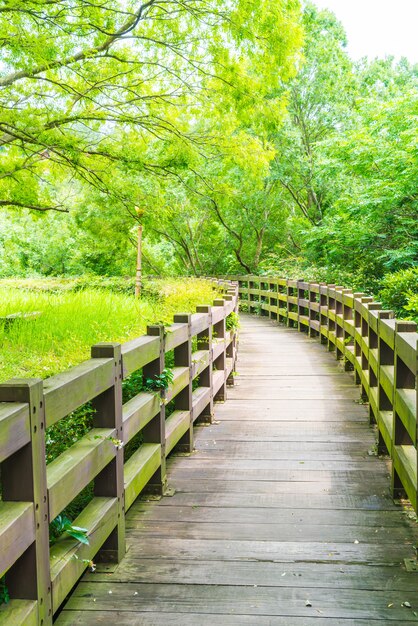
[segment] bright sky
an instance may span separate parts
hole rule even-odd
[[[318,7],[332,10],[345,27],[348,39],[348,50],[351,57],[357,59],[367,55],[371,58],[392,55],[396,57],[406,56],[411,62],[418,62],[418,0],[313,0]]]

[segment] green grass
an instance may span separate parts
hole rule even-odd
[[[49,377],[89,358],[91,346],[98,342],[109,341],[123,342],[143,334],[147,325],[160,322],[171,323],[173,314],[181,312],[193,312],[198,304],[211,303],[214,297],[213,289],[210,283],[197,279],[149,281],[144,291],[144,298],[138,301],[128,293],[115,293],[108,289],[72,288],[71,281],[0,281],[0,317],[19,312],[25,313],[39,311],[42,316],[33,320],[19,320],[8,326],[0,323],[0,382],[13,377]]]

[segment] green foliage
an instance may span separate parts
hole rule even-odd
[[[142,369],[141,369],[134,372],[127,378],[122,382],[122,398],[124,404],[131,399],[141,391],[143,386],[143,378]]]
[[[6,6],[0,17],[5,33],[0,59],[2,63],[0,108],[4,114],[0,171],[3,213],[0,217],[0,276],[51,276],[88,274],[87,283],[77,277],[78,289],[102,289],[102,281],[90,276],[106,275],[111,292],[132,293],[133,279],[115,279],[111,276],[134,276],[137,226],[143,225],[143,272],[155,275],[195,275],[272,272],[342,284],[377,293],[382,276],[418,265],[417,137],[416,132],[418,67],[392,58],[354,63],[347,54],[345,30],[332,13],[305,1],[302,12],[297,0],[263,0],[259,2],[208,0],[168,0],[163,6],[153,0],[140,8],[140,3],[102,2],[98,5],[76,0],[56,11],[53,3],[33,1]],[[153,321],[168,323],[170,311],[160,310],[167,297],[149,280],[142,291],[154,310]],[[43,211],[50,208],[70,210],[70,214]],[[75,67],[74,53],[80,56]]]
[[[212,285],[206,281],[191,279],[186,282],[178,280],[153,281],[154,289],[160,288],[160,298],[136,300],[132,295],[125,293],[114,293],[110,290],[84,288],[88,279],[81,281],[83,288],[79,290],[80,280],[69,282],[63,279],[51,279],[53,288],[48,290],[48,281],[43,279],[34,283],[35,290],[31,291],[31,281],[16,281],[0,283],[0,318],[12,313],[40,311],[42,315],[37,320],[16,322],[7,329],[0,325],[0,380],[15,377],[48,377],[89,358],[91,345],[105,341],[126,341],[145,333],[147,325],[161,321],[171,324],[173,315],[179,311],[192,312],[198,304],[212,302],[214,294]]]
[[[280,201],[287,209],[282,225],[283,235],[261,260],[260,268],[287,275],[287,267],[293,277],[339,283],[367,291],[377,291],[382,275],[418,264],[418,234],[416,182],[417,154],[416,130],[418,67],[409,65],[405,59],[396,64],[392,58],[354,64],[347,55],[345,49],[346,40],[343,28],[330,11],[321,11],[306,2],[303,21],[305,26],[304,65],[290,87],[289,114],[275,135],[277,155],[271,168],[271,175],[280,185]]]
[[[93,426],[93,418],[94,412],[92,408],[91,403],[87,403],[75,411],[68,415],[65,419],[61,420],[46,430],[46,436],[45,440],[46,446],[46,457],[47,463],[51,462],[63,452],[89,432]]]
[[[3,576],[0,580],[0,607],[2,604],[6,604],[10,601],[10,597],[8,589],[6,583],[5,576]]]
[[[410,293],[407,297],[407,303],[404,308],[409,313],[408,317],[417,323],[418,323],[418,293]]]
[[[50,536],[50,544],[55,543],[60,536],[65,533],[80,542],[87,545],[89,544],[89,539],[87,535],[87,529],[81,528],[73,525],[69,519],[65,515],[61,514],[56,517],[50,524],[49,528]]]
[[[226,328],[228,331],[230,330],[237,331],[240,327],[240,323],[239,316],[236,312],[232,312],[227,316],[226,321]]]
[[[172,370],[167,368],[164,368],[161,374],[157,374],[150,378],[145,378],[143,388],[144,391],[155,392],[166,391],[173,382],[174,378],[174,374]]]
[[[106,243],[90,251],[90,270],[102,271],[110,266],[119,231],[126,231],[126,221],[121,214],[133,217],[133,198],[141,201],[144,190],[149,191],[150,180],[184,167],[190,150],[205,151],[218,142],[209,125],[204,132],[196,125],[196,117],[215,121],[224,117],[232,134],[243,125],[259,125],[262,119],[273,123],[284,107],[285,96],[282,86],[295,72],[301,39],[299,2],[293,0],[260,0],[256,3],[234,0],[226,4],[221,0],[191,0],[143,1],[104,0],[98,3],[81,0],[54,2],[43,0],[17,0],[4,6],[0,15],[1,49],[0,106],[2,122],[0,173],[1,206],[24,207],[41,212],[48,210],[62,211],[78,207],[82,196],[85,200],[85,219],[91,232],[103,232]],[[107,217],[99,226],[98,208]],[[109,219],[109,210],[116,206],[120,209]]]
[[[409,316],[415,319],[418,318],[418,266],[390,274],[384,276],[381,282],[381,287],[378,295],[385,307],[394,311],[397,317],[405,317]]]

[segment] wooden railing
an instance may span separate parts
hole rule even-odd
[[[417,326],[414,322],[395,319],[392,311],[382,310],[382,305],[371,297],[339,286],[306,282],[302,280],[288,280],[271,276],[238,276],[231,279],[238,281],[241,306],[250,312],[264,315],[317,338],[345,362],[346,369],[354,370],[356,383],[361,385],[362,398],[369,403],[370,421],[378,426],[378,452],[389,454],[392,460],[392,489],[394,497],[407,495],[416,512],[418,508],[417,479],[417,393],[418,343]]]
[[[12,380],[0,386],[0,452],[2,495],[0,506],[0,576],[4,575],[11,600],[0,608],[0,624],[47,625],[91,560],[119,561],[125,553],[125,513],[143,490],[162,495],[166,489],[166,456],[175,448],[189,452],[193,451],[193,425],[197,420],[212,422],[214,400],[225,400],[226,384],[231,383],[236,355],[236,332],[226,328],[226,319],[238,306],[237,286],[227,281],[214,281],[214,287],[223,297],[214,301],[213,306],[199,306],[195,314],[177,314],[171,327],[149,326],[146,335],[124,344],[98,344],[91,349],[91,359],[65,372],[45,380]],[[47,466],[45,459],[45,430],[88,402],[93,402],[93,429]],[[49,547],[49,523],[92,482],[94,496],[72,524],[87,529],[88,546],[67,535]],[[165,355],[174,351],[173,381],[165,392],[141,392],[122,404],[122,381],[140,369],[145,379],[154,379],[165,369]],[[129,459],[124,463],[124,448],[138,433],[142,433],[142,442]],[[174,399],[174,411],[166,418],[166,404]]]

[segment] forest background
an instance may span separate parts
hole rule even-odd
[[[0,110],[0,277],[79,276],[134,276],[137,226],[142,224],[144,273],[162,276],[268,273],[337,283],[378,294],[398,315],[418,317],[418,196],[417,189],[418,137],[416,130],[418,102],[418,66],[388,58],[353,62],[347,54],[345,30],[332,13],[295,0],[260,1],[174,0],[139,2],[70,0],[12,0],[0,12],[1,51]]]

